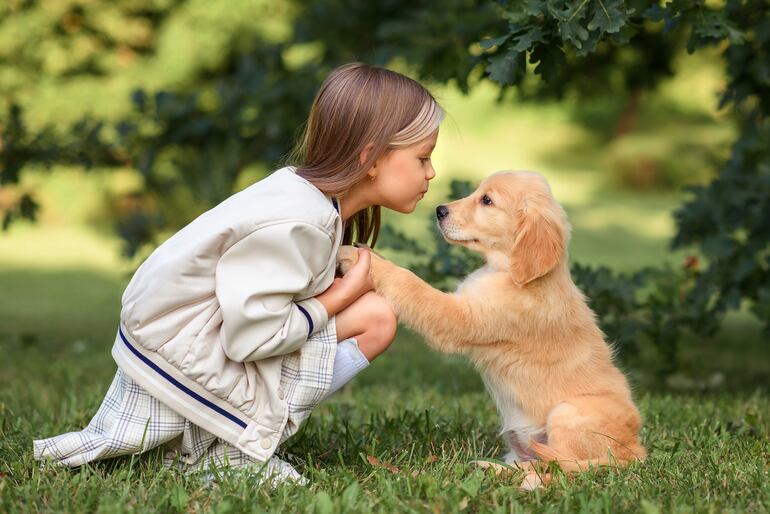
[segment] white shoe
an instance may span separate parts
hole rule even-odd
[[[273,455],[267,464],[265,472],[266,477],[271,481],[271,487],[274,487],[281,483],[289,481],[304,486],[309,483],[308,479],[300,474],[292,465],[276,456],[277,455]]]

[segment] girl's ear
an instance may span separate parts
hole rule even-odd
[[[374,145],[373,143],[368,143],[361,152],[359,156],[360,163],[362,164],[366,163],[368,157]]]
[[[510,272],[514,283],[520,287],[550,272],[563,257],[565,250],[564,224],[552,208],[525,203],[517,210],[516,215],[517,230],[510,261],[511,265]]]

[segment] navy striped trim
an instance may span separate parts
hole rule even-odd
[[[299,309],[306,318],[309,325],[309,330],[308,334],[311,335],[314,327],[312,319],[308,311],[298,304],[296,304]]]
[[[332,200],[331,198],[334,207],[337,212],[339,213],[339,209],[338,202],[336,198],[332,197]]]
[[[247,424],[218,406],[201,396],[185,386],[143,355],[135,348],[130,344],[124,335],[121,328],[119,326],[119,335],[124,343],[129,349],[135,355],[146,364],[178,388],[201,403],[229,419],[238,425],[245,429]]]

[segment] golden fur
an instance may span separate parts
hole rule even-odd
[[[641,420],[626,379],[612,362],[612,353],[585,298],[570,277],[566,252],[570,229],[564,211],[555,200],[545,179],[536,173],[500,172],[488,177],[471,196],[448,204],[439,225],[448,242],[463,245],[484,255],[488,264],[470,275],[453,294],[441,292],[408,271],[374,254],[370,272],[376,291],[387,299],[401,322],[422,335],[430,347],[442,352],[468,355],[482,375],[501,415],[502,433],[511,449],[504,461],[529,471],[521,487],[534,488],[550,481],[550,475],[540,472],[535,460],[557,461],[566,472],[585,470],[590,466],[625,465],[647,455],[639,439]],[[341,247],[338,260],[344,273],[358,257],[353,247]],[[498,471],[508,468],[484,461]]]

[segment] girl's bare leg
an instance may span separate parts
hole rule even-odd
[[[363,295],[351,305],[336,315],[336,323],[338,342],[350,338],[355,338],[361,351],[370,362],[388,348],[394,339],[397,328],[397,319],[386,300],[374,292],[368,292]]]

